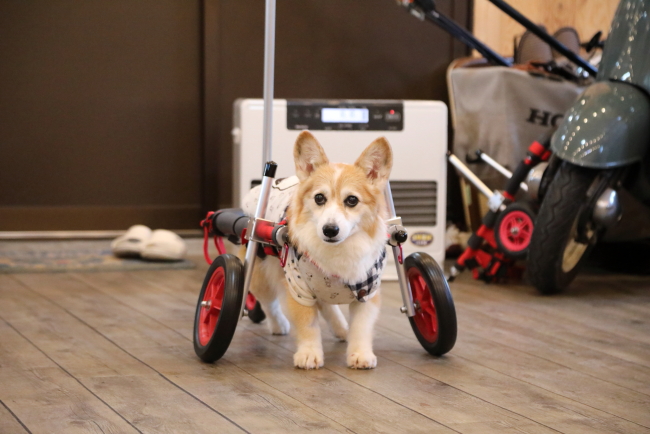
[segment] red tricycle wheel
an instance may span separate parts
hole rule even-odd
[[[495,223],[495,240],[500,250],[509,257],[513,259],[523,259],[526,257],[532,236],[534,227],[534,214],[530,208],[524,204],[514,203],[508,206],[498,217]]]
[[[412,328],[418,340],[425,350],[433,355],[440,356],[451,350],[455,344],[457,333],[457,324],[455,308],[448,284],[441,269],[433,258],[426,253],[418,252],[408,256],[404,262],[406,276],[408,281],[415,306],[415,315],[409,318]]]
[[[243,294],[243,286],[244,280],[243,267],[239,259],[233,255],[225,254],[217,257],[210,267],[203,282],[196,309],[194,329],[194,348],[197,355],[205,362],[214,362],[224,355],[232,339],[239,317]]]

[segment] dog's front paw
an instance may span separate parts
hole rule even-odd
[[[347,357],[347,364],[349,368],[356,369],[374,369],[377,365],[377,359],[372,351],[356,351],[351,353]]]
[[[286,317],[283,316],[278,318],[270,318],[269,325],[272,335],[287,335],[290,330],[290,323]]]
[[[303,369],[318,369],[324,365],[324,358],[322,350],[318,350],[313,348],[300,348],[294,355],[294,366]]]

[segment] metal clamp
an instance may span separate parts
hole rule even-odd
[[[275,222],[268,220],[260,218],[250,218],[249,221],[246,233],[246,240],[251,241],[259,242],[265,244],[272,244],[271,234],[275,226]]]
[[[389,239],[388,240],[388,244],[392,246],[397,247],[407,241],[408,237],[408,233],[406,229],[401,224],[401,220],[398,216],[398,218],[394,220],[400,220],[400,224],[393,224],[389,225],[388,230]]]
[[[488,206],[491,211],[495,212],[499,211],[504,204],[505,200],[506,200],[504,196],[500,191],[496,190],[495,190],[492,195],[488,198]]]

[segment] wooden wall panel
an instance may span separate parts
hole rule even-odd
[[[576,28],[582,41],[587,41],[600,29],[605,36],[609,31],[610,24],[619,0],[509,0],[508,3],[534,22],[544,24],[550,34],[562,27],[571,26]],[[474,0],[474,12],[473,27],[475,36],[500,54],[512,56],[515,36],[520,35],[524,32],[525,28],[512,19],[487,0]]]
[[[53,230],[120,230],[137,223],[172,229],[196,228],[201,215],[202,110],[201,53],[201,5],[199,0],[121,0],[92,2],[73,0],[37,0],[26,2],[0,1],[0,231]]]

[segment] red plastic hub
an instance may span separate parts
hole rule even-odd
[[[503,246],[510,251],[514,252],[518,252],[526,249],[530,243],[534,226],[532,219],[526,212],[515,210],[508,213],[503,219],[499,228],[499,234],[500,240]]]
[[[204,293],[203,298],[201,302],[198,331],[199,337],[199,343],[203,346],[208,344],[216,328],[221,310],[225,291],[225,278],[223,268],[218,268],[213,274]]]
[[[436,309],[429,289],[419,270],[415,267],[408,269],[407,277],[409,281],[414,302],[416,306],[415,316],[413,318],[423,338],[429,342],[434,343],[438,340],[439,327]]]

